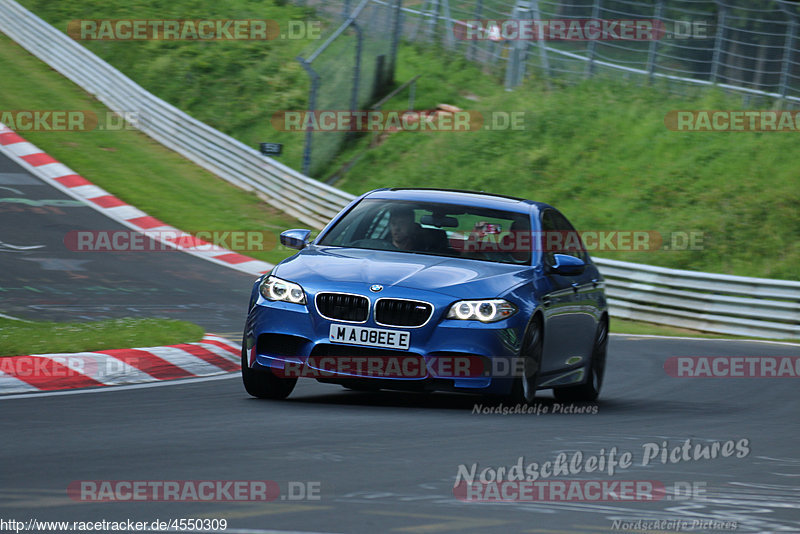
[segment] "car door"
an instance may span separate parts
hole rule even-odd
[[[551,268],[555,263],[555,254],[565,254],[579,258],[585,262],[589,260],[577,233],[567,219],[555,209],[546,209],[541,213],[542,243],[542,260],[545,277],[549,280],[552,289],[543,299],[545,319],[545,337],[544,354],[541,372],[546,373],[585,361],[590,355],[597,323],[597,293],[599,289],[599,275],[593,265],[589,265],[581,274],[571,276],[554,273]]]

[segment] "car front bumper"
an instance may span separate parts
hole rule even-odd
[[[525,315],[519,312],[494,324],[443,318],[454,300],[436,296],[435,310],[430,321],[419,328],[389,327],[375,323],[371,316],[366,322],[356,324],[327,319],[317,313],[312,297],[308,305],[267,301],[259,297],[249,314],[245,331],[245,342],[248,366],[268,368],[278,376],[316,378],[324,382],[345,383],[349,380],[367,381],[375,387],[420,390],[452,390],[505,396],[510,390],[526,325]],[[332,323],[410,333],[409,348],[404,350],[371,347],[330,341],[329,334]],[[417,298],[428,301],[435,300],[429,295]]]

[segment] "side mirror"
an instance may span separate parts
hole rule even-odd
[[[307,246],[311,232],[311,230],[305,229],[292,229],[284,231],[280,235],[280,241],[282,245],[295,249],[301,250]]]
[[[551,266],[549,270],[553,273],[566,276],[573,276],[582,274],[586,267],[586,263],[579,258],[573,256],[562,254],[554,254],[554,265]]]

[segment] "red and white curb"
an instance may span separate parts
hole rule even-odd
[[[241,349],[239,345],[219,336],[207,334],[198,342],[158,347],[106,350],[90,352],[47,354],[0,357],[0,394],[11,394],[140,383],[217,375],[239,370]]]
[[[128,204],[82,177],[35,146],[0,122],[0,152],[11,158],[40,179],[127,227],[145,234],[168,247],[183,251],[197,257],[256,276],[269,271],[273,265],[208,243],[180,230],[176,229]]]

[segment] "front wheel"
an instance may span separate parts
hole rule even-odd
[[[536,316],[530,323],[526,331],[520,353],[522,364],[520,376],[515,376],[512,385],[509,401],[514,404],[530,404],[534,402],[538,383],[538,379],[543,347],[542,326],[540,318]]]
[[[589,376],[584,384],[559,388],[555,388],[553,392],[555,399],[562,402],[580,402],[595,401],[599,396],[603,381],[606,363],[608,335],[608,324],[607,320],[603,319],[598,326],[593,347],[592,358],[589,368]]]
[[[247,393],[254,397],[265,399],[284,399],[288,397],[293,390],[297,382],[297,378],[280,378],[276,376],[269,370],[256,370],[249,368],[247,360],[246,341],[243,340],[241,356],[241,368],[243,383]]]

